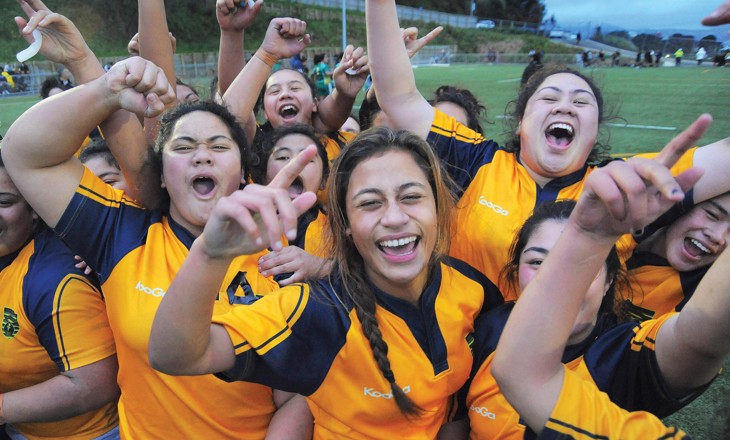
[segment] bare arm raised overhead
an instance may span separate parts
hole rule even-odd
[[[136,57],[115,64],[109,72],[94,81],[38,103],[20,116],[10,128],[2,145],[2,156],[11,177],[31,205],[49,226],[55,226],[71,199],[82,177],[83,167],[74,155],[85,136],[97,125],[119,109],[125,109],[151,118],[164,109],[165,104],[174,100],[174,93],[160,68],[149,61]],[[44,124],[44,130],[38,130],[39,120]]]
[[[398,21],[395,2],[391,0],[366,0],[366,19],[369,63],[374,85],[377,89],[378,103],[396,128],[409,130],[426,139],[433,119],[434,110],[417,89],[409,57]]]

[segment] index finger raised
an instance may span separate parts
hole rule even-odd
[[[288,163],[285,167],[280,170],[267,186],[270,187],[284,189],[288,188],[309,162],[313,160],[318,153],[315,145],[310,145],[299,153],[296,157]]]
[[[695,146],[697,142],[704,134],[712,122],[712,117],[708,114],[702,114],[687,128],[668,143],[654,159],[670,169],[683,155],[686,151]]]

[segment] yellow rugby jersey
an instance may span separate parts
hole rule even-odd
[[[676,428],[667,427],[653,414],[641,411],[629,412],[614,404],[606,394],[602,392],[592,383],[565,367],[563,384],[559,398],[539,438],[544,439],[562,439],[591,440],[601,438],[610,439],[641,440],[660,439],[664,440],[675,439],[690,439],[684,432]]]
[[[158,373],[148,364],[148,341],[155,313],[164,294],[187,255],[194,238],[188,231],[160,212],[144,210],[125,197],[123,193],[102,182],[87,169],[75,194],[56,228],[61,237],[98,272],[107,303],[109,320],[117,347],[119,363],[119,384],[122,392],[119,407],[121,437],[133,439],[207,438],[224,439],[263,439],[274,409],[271,388],[247,383],[225,384],[213,376],[175,377]],[[254,301],[254,295],[270,292],[279,286],[271,279],[261,276],[257,269],[257,261],[261,254],[237,258],[232,264],[219,290],[214,313],[224,313],[235,305]]]
[[[633,321],[642,321],[652,319],[674,311],[680,311],[691,297],[709,268],[707,266],[684,272],[679,272],[671,266],[666,259],[650,252],[635,250],[637,243],[630,235],[625,238],[630,244],[631,255],[626,263],[629,285],[624,287],[624,291],[617,292],[620,301],[625,301],[627,314]]]
[[[566,347],[562,361],[574,374],[606,393],[615,404],[630,411],[644,410],[664,418],[695,399],[709,384],[681,399],[676,399],[670,394],[656,363],[653,341],[662,325],[671,315],[666,315],[660,319],[649,321],[639,324],[631,322],[617,325],[606,319],[600,320],[591,335],[584,342]],[[471,378],[460,394],[460,406],[457,419],[468,414],[472,439],[513,439],[534,438],[534,433],[524,424],[519,415],[505,398],[491,373],[491,363],[500,335],[515,303],[508,303],[503,306],[480,316],[475,328],[474,354],[475,358]]]
[[[464,263],[453,260],[437,266],[419,301],[419,307],[385,293],[372,286],[376,299],[376,320],[389,348],[388,356],[398,384],[413,401],[424,410],[422,417],[409,422],[399,411],[390,393],[390,386],[378,368],[351,301],[345,298],[337,281],[319,280],[307,285],[293,285],[282,289],[279,294],[265,296],[252,305],[233,309],[227,314],[214,316],[213,322],[224,326],[234,345],[237,361],[233,369],[218,374],[228,380],[244,380],[263,383],[278,389],[295,392],[307,396],[315,419],[314,437],[318,439],[381,438],[433,439],[451,412],[450,398],[467,380],[472,362],[469,341],[475,318],[482,312],[502,302],[501,295],[489,280]]]
[[[496,282],[500,272],[507,262],[508,250],[515,234],[536,207],[541,203],[563,199],[577,199],[584,186],[585,179],[598,165],[590,165],[568,175],[552,180],[544,187],[540,188],[520,162],[517,154],[506,151],[495,142],[486,139],[480,134],[459,123],[453,118],[436,109],[428,139],[443,162],[446,169],[460,188],[455,220],[452,232],[451,255],[467,262]],[[677,174],[691,167],[694,150],[690,150],[671,171]],[[501,286],[508,299],[517,299]]]
[[[114,355],[115,351],[112,335],[106,316],[104,302],[96,281],[75,268],[74,254],[48,229],[42,229],[32,240],[17,252],[0,258],[0,306],[2,310],[2,336],[0,340],[0,393],[26,388],[46,381],[64,372],[86,366]],[[29,439],[58,439],[62,438],[91,439],[110,431],[118,422],[116,403],[112,402],[96,410],[55,422],[13,424],[15,429]]]

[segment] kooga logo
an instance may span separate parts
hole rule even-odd
[[[376,391],[372,388],[364,387],[364,395],[376,398],[392,399],[393,397],[392,393],[384,393]],[[411,390],[410,386],[407,386],[402,389],[404,393],[408,394]]]
[[[161,288],[150,288],[142,284],[139,280],[136,286],[137,290],[149,295],[156,297],[162,297],[164,296],[166,292]]]
[[[510,213],[509,212],[500,206],[493,203],[493,202],[486,200],[485,196],[480,196],[479,200],[479,204],[491,209],[498,214],[505,216],[506,216]]]

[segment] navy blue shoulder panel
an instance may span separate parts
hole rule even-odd
[[[76,192],[55,228],[60,237],[98,273],[102,283],[121,259],[131,251],[145,243],[149,228],[153,223],[162,221],[162,214],[158,211],[150,211],[131,204],[121,203],[116,200],[105,199],[101,194],[96,194],[104,203],[90,199]]]
[[[64,370],[63,362],[59,359],[58,347],[53,323],[54,311],[57,307],[53,299],[60,302],[61,298],[54,298],[57,289],[64,295],[63,283],[68,281],[68,275],[72,275],[74,279],[83,281],[99,291],[98,280],[93,276],[88,276],[75,267],[74,253],[49,229],[44,227],[35,237],[29,246],[34,246],[34,252],[28,263],[28,270],[23,281],[23,306],[29,319],[33,324],[40,342],[49,353],[50,357],[56,361],[60,371]]]
[[[309,282],[310,298],[299,318],[288,327],[291,331],[291,335],[260,357],[252,349],[244,356],[238,355],[234,369],[216,375],[225,380],[244,380],[262,384],[273,388],[305,395],[309,395],[317,390],[327,375],[335,359],[346,342],[347,334],[352,323],[349,318],[349,312],[337,298],[334,288],[326,279]],[[267,295],[252,304],[239,306],[255,308],[257,304],[267,301]],[[302,298],[304,294],[304,286],[300,286],[299,294]],[[282,294],[294,294],[290,290]]]

